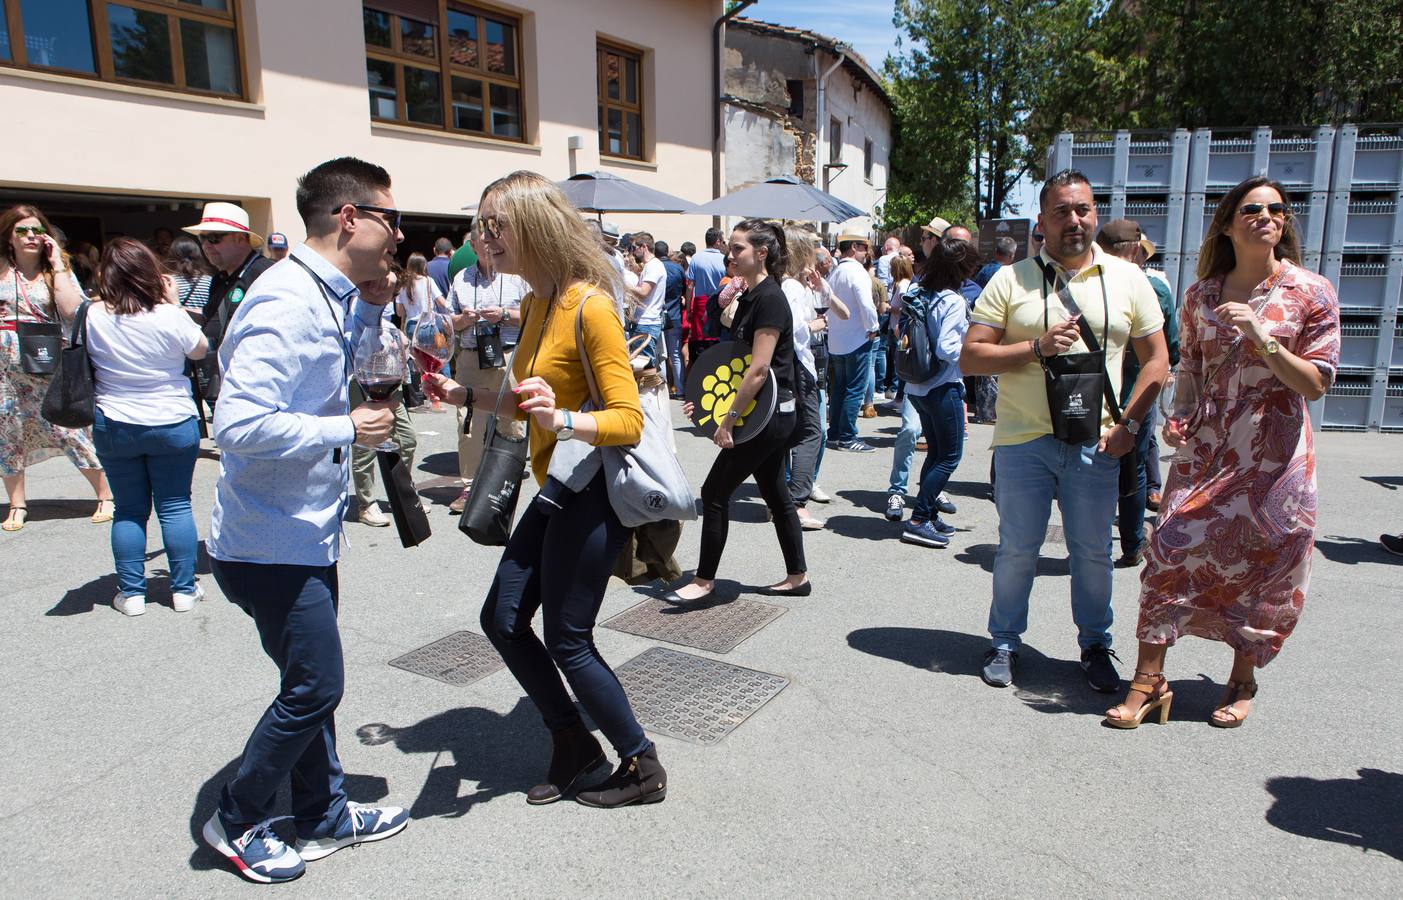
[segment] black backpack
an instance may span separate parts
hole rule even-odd
[[[925,290],[915,287],[904,295],[900,312],[899,337],[895,353],[896,372],[903,381],[910,383],[922,383],[935,378],[948,364],[938,359],[936,352],[939,330],[939,320],[935,308],[943,295],[930,296]]]

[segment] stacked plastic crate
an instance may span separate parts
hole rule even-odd
[[[1342,342],[1340,371],[1320,410],[1322,426],[1330,430],[1364,430],[1372,427],[1403,433],[1403,358],[1400,354],[1400,293],[1403,289],[1403,126],[1344,125],[1339,129],[1330,194],[1323,273],[1337,288],[1341,309]]]
[[[1148,267],[1163,271],[1177,297],[1185,285],[1180,284],[1186,199],[1184,188],[1188,178],[1191,132],[1182,129],[1171,132],[1141,132],[1119,131],[1112,134],[1061,134],[1049,152],[1048,173],[1070,168],[1079,170],[1090,179],[1102,222],[1124,217],[1136,220],[1147,237],[1155,243],[1157,250]]]

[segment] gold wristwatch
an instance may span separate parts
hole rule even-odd
[[[1280,351],[1280,343],[1274,339],[1268,339],[1257,351],[1259,355],[1264,358],[1275,355]]]

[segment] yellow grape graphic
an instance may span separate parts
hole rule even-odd
[[[700,405],[708,414],[700,419],[698,424],[703,425],[713,420],[720,422],[730,410],[734,401],[744,373],[751,361],[752,356],[748,354],[742,358],[733,358],[728,365],[718,366],[715,373],[706,375],[702,382],[703,395],[700,400]],[[746,418],[756,407],[756,402],[753,398],[736,423],[737,428],[743,424]]]

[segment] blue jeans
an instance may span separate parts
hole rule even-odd
[[[873,340],[870,367],[870,375],[865,395],[865,405],[873,405],[877,392],[884,392],[887,375],[886,337],[884,333]]]
[[[873,343],[869,341],[850,353],[831,355],[832,373],[829,439],[841,443],[847,443],[857,438],[857,424],[870,374],[870,358]]]
[[[231,830],[270,818],[277,790],[291,776],[291,808],[299,838],[325,835],[339,823],[346,806],[343,769],[336,751],[334,713],[344,693],[344,663],[337,622],[338,583],[336,566],[271,565],[211,560],[214,577],[227,598],[253,618],[263,649],[280,670],[280,690],[249,736],[235,777],[223,787],[219,813]]]
[[[818,402],[820,425],[822,435],[814,468],[812,481],[816,485],[819,475],[828,436],[828,424],[829,420],[828,411],[827,390],[819,389],[818,394]]]
[[[145,574],[146,529],[153,504],[160,524],[170,573],[170,586],[172,593],[194,593],[198,537],[191,507],[191,485],[199,448],[199,423],[194,416],[170,425],[144,426],[107,419],[99,408],[93,428],[93,443],[114,495],[114,516],[111,532],[111,546],[120,589],[124,596],[144,595],[147,589]]]
[[[684,341],[684,329],[680,326],[664,329],[668,363],[671,371],[667,375],[671,388],[671,393],[675,395],[684,393],[685,385],[682,355],[682,348]]]
[[[928,521],[937,517],[936,500],[944,490],[962,458],[964,438],[964,392],[962,383],[954,382],[934,387],[926,396],[908,396],[906,402],[914,406],[928,442],[928,451],[921,470],[919,491],[912,515],[912,521]]]
[[[1017,650],[1027,626],[1029,600],[1054,496],[1059,504],[1070,561],[1073,620],[1078,628],[1078,644],[1084,649],[1095,644],[1111,647],[1112,604],[1111,522],[1114,516],[1118,489],[1119,461],[1096,451],[1095,443],[1073,446],[1046,435],[1024,443],[995,448],[995,501],[999,519],[999,544],[993,570],[993,595],[988,624],[994,649]]]
[[[609,501],[602,473],[577,495],[563,488],[564,506],[555,509],[538,495],[522,515],[505,548],[479,619],[484,632],[542,715],[546,727],[556,731],[577,723],[581,719],[560,677],[563,671],[576,697],[621,757],[639,754],[651,747],[615,674],[599,654],[592,635],[614,562],[631,532],[622,526]],[[544,644],[530,625],[537,611],[542,609]]]
[[[902,417],[900,429],[895,441],[888,493],[904,495],[908,488],[910,468],[916,451],[916,445],[921,433],[921,421],[909,395],[902,401],[901,408]]]
[[[1135,489],[1130,493],[1120,495],[1118,502],[1119,531],[1122,555],[1130,556],[1140,549],[1144,541],[1143,529],[1147,503],[1149,458],[1152,454],[1153,440],[1155,429],[1155,410],[1151,409],[1144,419],[1136,436],[1134,449],[1120,460],[1121,467],[1133,467]]]
[[[662,336],[663,330],[661,324],[646,325],[634,323],[630,323],[627,331],[628,337],[632,338],[639,334],[648,334],[651,339],[642,354],[656,367],[663,358],[662,349]]]

